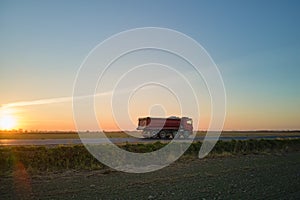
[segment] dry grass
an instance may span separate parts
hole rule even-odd
[[[300,131],[299,130],[287,131],[272,131],[264,130],[261,130],[257,131],[223,131],[221,134],[221,136],[226,137],[243,137],[260,136],[289,136],[300,135]],[[208,133],[205,131],[197,131],[196,134],[196,136],[202,137],[206,135]]]
[[[10,131],[12,132],[5,131],[7,132],[2,131],[1,133],[0,131],[0,139],[79,139],[79,136],[77,132],[30,132],[24,133],[16,132]],[[132,137],[123,132],[105,132],[106,136],[109,138],[125,138]],[[91,132],[85,132],[81,134],[86,138],[98,138],[99,134]]]
[[[0,139],[79,139],[77,132],[54,132],[56,131],[50,132],[29,132],[9,131],[0,131]],[[300,131],[267,131],[261,130],[263,131],[223,131],[221,135],[221,136],[226,137],[237,137],[242,136],[246,137],[257,136],[289,136],[300,135]],[[124,132],[118,131],[114,131],[116,132],[104,132],[108,138],[125,138],[132,137],[131,135],[140,135],[141,133],[137,131],[129,131],[130,135],[129,135]],[[85,138],[91,138],[98,137],[97,133],[89,132],[84,132],[83,134]],[[195,132],[197,137],[202,137],[206,135],[206,131],[197,131],[199,132]]]
[[[82,145],[78,145],[74,146],[58,146],[53,148],[41,147],[0,147],[0,163],[1,173],[9,173],[13,171],[16,166],[20,163],[28,170],[31,172],[56,171],[75,169],[73,170],[84,169],[90,170],[97,169],[105,169],[106,167],[95,159]],[[218,141],[211,153],[210,152],[209,157],[220,157],[236,155],[255,154],[276,153],[280,153],[294,151],[300,151],[300,139],[296,139],[294,140],[260,140],[232,141],[225,142],[223,141]],[[157,150],[166,145],[165,143],[155,142],[157,143],[145,144],[124,144],[119,147],[131,152],[149,152]],[[185,153],[186,158],[197,158],[198,152],[202,144],[199,142],[192,144]]]

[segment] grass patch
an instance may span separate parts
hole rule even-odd
[[[74,146],[58,146],[53,148],[41,147],[29,147],[25,146],[15,147],[0,147],[0,173],[5,174],[10,173],[16,170],[21,166],[31,173],[36,173],[48,171],[54,172],[68,170],[83,170],[106,169],[108,168],[98,161],[81,145]],[[300,139],[296,139],[294,140],[265,140],[227,141],[218,141],[214,148],[208,157],[221,156],[250,154],[263,153],[278,153],[293,151],[300,151]],[[119,147],[131,152],[149,152],[157,150],[168,144],[159,142],[154,143],[146,144],[124,144]],[[198,142],[192,144],[187,150],[184,155],[188,158],[196,158],[202,143]]]
[[[80,169],[86,169],[90,170],[95,169],[102,169],[103,165],[96,160],[83,146],[61,146],[53,148],[41,147],[27,147],[6,147],[0,148],[0,164],[1,172],[7,172],[17,170],[17,166],[23,165],[25,169],[29,170],[31,172],[54,171],[66,170],[73,169],[75,170]]]
[[[54,132],[56,131],[48,132],[27,132],[7,131],[0,131],[0,139],[79,139],[79,136],[77,132]],[[131,137],[131,136],[125,133],[126,132],[104,132],[108,138],[127,138]],[[99,134],[96,132],[82,132],[82,136],[85,138],[99,138]],[[136,134],[138,133],[132,131],[131,134]]]
[[[0,130],[0,139],[79,139],[78,133],[73,131],[25,131],[21,130],[21,131],[16,130],[6,131]],[[227,137],[237,137],[241,136],[245,137],[262,136],[300,136],[300,130],[288,131],[267,131],[264,130],[260,131],[223,131],[220,136]],[[130,135],[138,136],[142,135],[140,131],[128,131],[129,135],[121,131],[105,131],[105,133],[108,138],[124,138],[133,137]],[[100,136],[95,132],[85,131],[87,132],[83,132],[82,136],[86,138],[97,138]],[[203,137],[208,133],[205,131],[195,131],[194,133],[198,137]]]

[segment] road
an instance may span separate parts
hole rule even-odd
[[[82,144],[82,140],[80,139],[0,139],[0,146],[22,146],[26,145],[35,146],[61,145],[71,145]],[[223,141],[238,140],[261,139],[300,139],[300,135],[295,135],[291,136],[253,136],[249,137],[245,136],[236,136],[232,137],[226,136],[222,136],[218,139]],[[111,142],[116,143],[152,143],[158,141],[165,142],[169,142],[170,140],[149,139],[141,138],[110,138]],[[103,144],[107,143],[107,139],[101,138],[94,139],[88,138],[90,139],[83,139],[86,145],[87,144]],[[197,137],[193,140],[196,141],[203,141],[205,137]],[[209,137],[208,140],[214,140],[218,138],[213,137]],[[192,139],[188,139],[188,140],[192,140]]]

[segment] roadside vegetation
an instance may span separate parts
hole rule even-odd
[[[77,132],[76,132],[68,131],[70,132],[62,131],[32,131],[28,132],[22,131],[0,131],[0,139],[79,139],[79,136]],[[127,138],[131,136],[125,133],[120,131],[115,131],[117,132],[104,132],[108,138]],[[82,132],[84,137],[86,138],[90,138],[99,137],[99,135],[95,132],[85,131],[87,132]]]
[[[12,130],[8,131],[0,130],[0,139],[79,139],[78,133],[74,131],[30,131],[19,129],[21,130]],[[223,131],[221,135],[223,137],[237,137],[241,136],[241,137],[264,136],[300,136],[300,130],[278,131],[259,130],[257,131]],[[130,131],[126,132],[118,131],[104,131],[104,132],[108,138],[127,138],[135,136],[141,136],[141,131]],[[86,132],[81,132],[83,137],[88,138],[92,138],[99,137],[99,133],[90,131],[84,131]],[[205,131],[195,131],[196,137],[203,137],[208,133]]]
[[[82,145],[77,145],[73,146],[63,146],[49,147],[39,146],[41,147],[33,146],[4,147],[0,147],[0,175],[11,173],[21,168],[30,173],[51,172],[56,172],[68,170],[84,170],[107,169],[109,168],[97,161]],[[214,148],[207,158],[225,156],[230,156],[252,154],[259,154],[282,153],[296,151],[300,151],[300,139],[296,139],[292,140],[257,140],[235,141],[236,140],[228,141],[218,141]],[[154,143],[142,144],[124,144],[119,147],[131,152],[149,152],[157,150],[168,144],[159,142]],[[191,145],[180,160],[191,159],[196,159],[201,145],[200,141],[196,143],[192,143]]]

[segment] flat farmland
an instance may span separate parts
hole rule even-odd
[[[0,196],[4,199],[299,199],[300,195],[300,140],[295,140],[255,140],[218,142],[211,153],[205,159],[198,159],[198,153],[201,143],[193,143],[181,158],[167,167],[157,171],[143,174],[130,174],[116,171],[102,164],[92,157],[82,145],[70,146],[60,146],[51,148],[43,147],[0,147]],[[165,144],[158,142],[151,144],[130,144],[120,145],[120,148],[133,152],[149,152],[162,148]]]
[[[154,172],[143,174],[131,174],[113,171],[109,169],[95,170],[70,170],[59,172],[46,172],[34,174],[28,174],[25,169],[21,167],[12,174],[1,176],[0,193],[2,199],[300,199],[300,152],[291,152],[282,154],[232,156],[202,159],[186,159],[180,160],[161,170]]]
[[[28,132],[8,131],[0,131],[0,139],[79,139],[79,136],[77,132]],[[222,137],[243,137],[266,136],[279,136],[277,137],[286,136],[300,136],[300,131],[223,131],[221,134]],[[104,132],[108,138],[131,138],[135,136],[141,136],[141,132],[135,131],[129,131],[127,135],[125,132],[118,131],[113,132]],[[97,132],[85,132],[81,134],[86,138],[92,138],[99,137]],[[203,131],[193,132],[198,137],[204,137],[207,133]]]
[[[77,132],[29,132],[25,133],[13,132],[0,132],[0,139],[79,139],[79,136]],[[109,132],[105,133],[107,137],[112,138],[124,138],[131,137],[131,136],[123,132]],[[83,133],[85,138],[92,138],[97,137],[97,133],[90,132],[86,132],[84,133]]]

